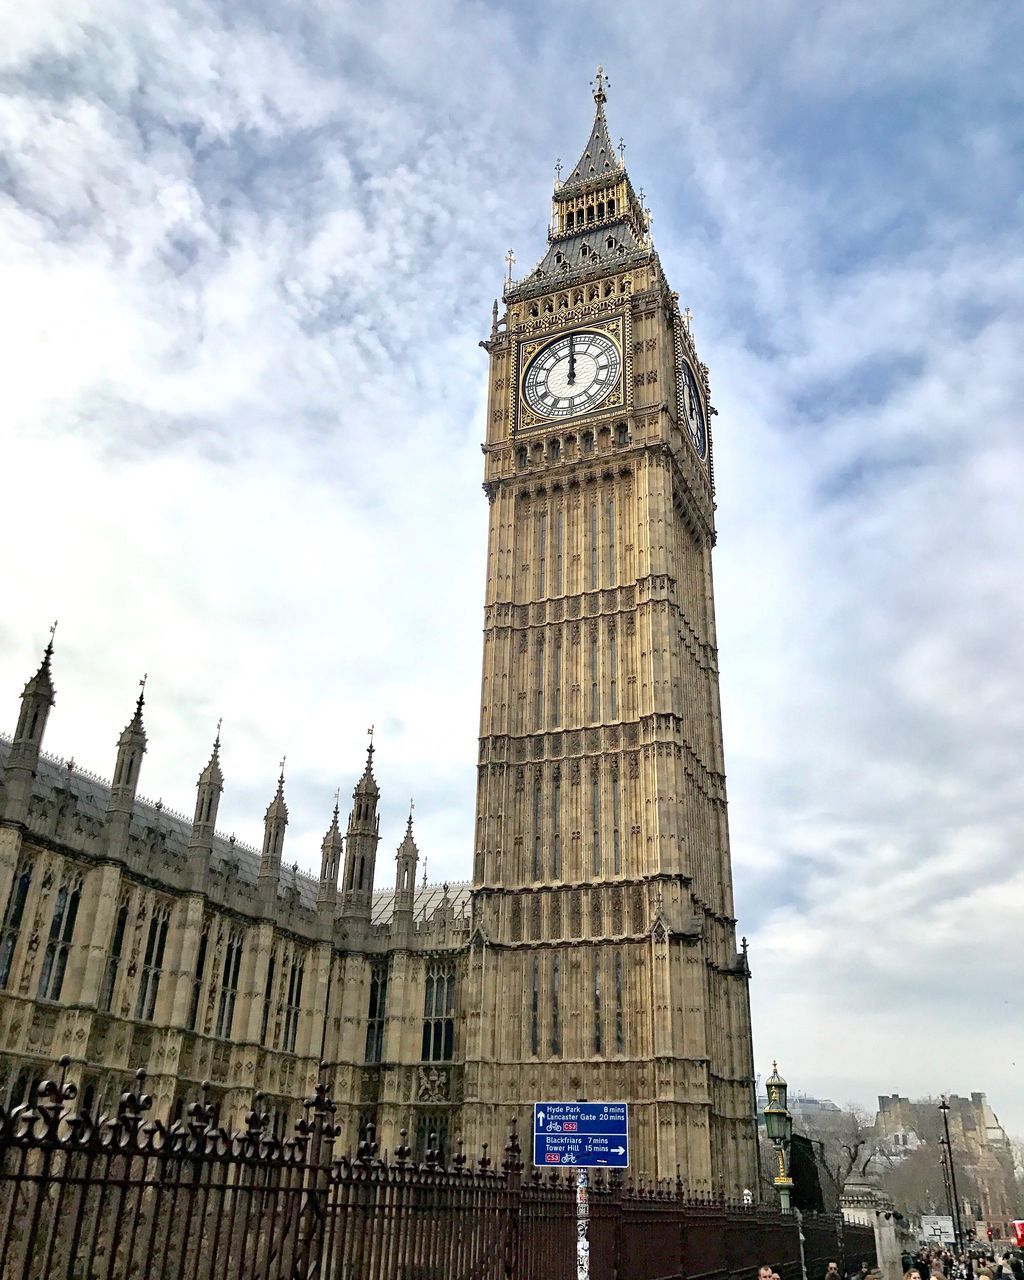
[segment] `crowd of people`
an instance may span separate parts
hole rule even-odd
[[[1019,1253],[1006,1251],[999,1255],[991,1251],[978,1250],[955,1253],[949,1250],[923,1247],[914,1254],[904,1256],[904,1280],[1024,1280],[1024,1264]]]
[[[949,1250],[923,1247],[914,1254],[907,1254],[903,1256],[904,1280],[1024,1280],[1024,1261],[1018,1251],[997,1253],[980,1251],[955,1253]],[[864,1261],[845,1278],[836,1262],[829,1262],[822,1280],[881,1280],[881,1271]],[[757,1280],[781,1280],[779,1273],[766,1263],[759,1268]]]

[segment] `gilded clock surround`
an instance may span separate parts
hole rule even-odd
[[[578,306],[571,314],[572,323],[566,323],[563,316],[563,327],[536,337],[526,338],[516,342],[515,355],[517,393],[513,399],[510,426],[512,434],[543,426],[547,427],[618,414],[631,408],[631,361],[628,355],[631,329],[629,311],[605,319],[597,317],[584,306]],[[608,336],[618,352],[620,372],[618,383],[600,403],[592,408],[574,415],[556,418],[536,411],[529,404],[524,393],[525,378],[532,361],[553,342],[574,332],[594,332]]]

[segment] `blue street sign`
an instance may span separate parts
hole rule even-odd
[[[629,1164],[628,1143],[628,1103],[585,1103],[553,1102],[535,1104],[534,1127],[534,1164],[538,1166],[553,1166],[626,1168]]]

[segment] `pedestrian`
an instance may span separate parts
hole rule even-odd
[[[837,1263],[832,1261],[827,1264],[826,1273],[825,1271],[824,1280],[841,1280],[841,1278]]]

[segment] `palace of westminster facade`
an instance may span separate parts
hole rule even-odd
[[[282,778],[267,810],[262,851],[246,849],[215,831],[222,780],[218,742],[201,776],[192,823],[136,796],[146,739],[142,698],[120,738],[110,783],[42,752],[52,690],[52,642],[23,693],[17,728],[0,746],[0,1105],[21,1104],[64,1053],[87,1106],[112,1109],[131,1072],[144,1067],[156,1119],[175,1119],[207,1079],[225,1125],[239,1124],[258,1091],[280,1130],[294,1122],[325,1061],[345,1145],[372,1116],[382,1148],[394,1149],[403,1126],[421,1153],[429,1131],[498,1153],[513,1115],[527,1136],[534,1100],[629,1100],[634,1174],[682,1178],[695,1191],[734,1193],[758,1186],[747,955],[735,942],[711,568],[714,504],[707,374],[650,239],[648,217],[608,136],[600,71],[593,129],[578,165],[555,188],[548,251],[530,276],[508,284],[484,346],[490,358],[484,487],[490,506],[473,881],[455,887],[418,885],[412,818],[397,850],[394,889],[373,892],[380,829],[372,744],[343,834],[337,806],[323,842],[319,879],[282,861],[287,811]]]

